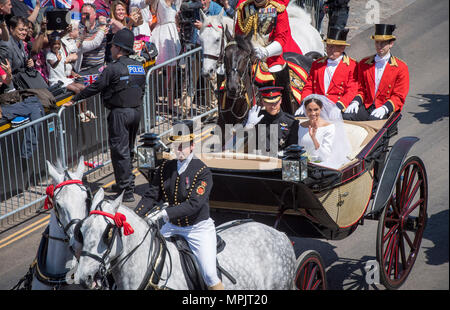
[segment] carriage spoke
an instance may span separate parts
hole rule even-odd
[[[417,167],[414,167],[410,175],[409,176],[407,185],[405,188],[405,189],[402,194],[401,201],[401,205],[404,205],[407,201],[407,197],[411,197],[411,195],[409,195],[413,182],[415,179],[417,172]]]
[[[311,264],[310,265],[311,270],[310,270],[308,279],[307,284],[307,288],[305,289],[311,290],[313,285],[312,281],[316,278],[317,272],[317,268],[319,268],[315,265]]]
[[[410,205],[413,200],[413,199],[416,195],[422,183],[420,180],[415,186],[412,193],[411,194],[408,199],[408,200],[405,205],[405,214],[409,214],[417,207],[417,203],[412,206],[414,207],[410,207]],[[420,200],[419,201],[420,203]]]
[[[407,242],[409,247],[410,247],[413,252],[415,249],[413,242],[411,240],[408,235],[406,231],[404,231],[403,234],[403,236]]]
[[[400,250],[401,258],[402,262],[403,270],[406,270],[408,265],[408,263],[406,259],[405,247],[405,243],[404,240],[406,239],[405,236],[407,237],[407,236],[406,232],[402,232],[404,233],[400,234]]]
[[[392,233],[393,235],[398,228],[399,226],[399,224],[397,224],[395,225],[389,229],[389,230],[383,238],[383,243],[385,243],[387,239],[392,237]],[[398,222],[397,220],[396,222]]]

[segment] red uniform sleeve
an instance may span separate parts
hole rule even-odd
[[[287,41],[289,33],[290,27],[287,12],[285,9],[283,12],[278,14],[275,28],[270,35],[269,38],[271,42],[275,41],[279,42],[282,47],[284,47]]]
[[[364,59],[358,63],[357,68],[357,92],[355,98],[354,96],[354,100],[358,101],[361,105],[363,105],[365,100],[365,93],[367,88],[366,85],[364,77],[364,65],[363,63]]]
[[[313,93],[314,93],[313,85],[315,77],[315,72],[317,68],[317,64],[315,60],[312,65],[306,82],[302,90],[301,94],[301,98],[302,100]]]
[[[346,89],[344,90],[344,94],[341,101],[345,107],[349,107],[348,106],[356,95],[357,95],[358,91],[358,70],[357,63],[353,61],[351,63],[350,61],[350,66],[348,74],[348,80],[347,78],[348,83],[346,85]]]
[[[409,71],[407,65],[403,63],[399,63],[399,72],[396,78],[394,86],[392,90],[392,94],[390,98],[386,104],[389,108],[389,104],[393,104],[392,111],[401,111],[405,103],[409,90]]]

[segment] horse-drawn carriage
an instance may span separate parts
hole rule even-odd
[[[397,126],[402,114],[396,112],[387,120],[360,122],[345,121],[344,126],[352,147],[351,161],[338,169],[331,169],[312,162],[305,163],[301,156],[296,159],[287,159],[236,153],[210,153],[197,155],[212,169],[214,185],[210,197],[211,214],[217,225],[230,219],[249,218],[270,225],[291,236],[324,238],[332,240],[342,239],[350,235],[367,219],[379,221],[376,245],[376,254],[380,269],[380,276],[382,284],[391,289],[401,287],[410,272],[418,254],[427,219],[427,178],[424,165],[420,158],[413,156],[406,158],[409,150],[418,139],[414,137],[401,137],[393,146],[389,146],[390,138],[397,134]],[[313,251],[309,251],[297,261],[296,287],[300,289],[317,289],[326,288],[325,268],[319,254]],[[149,170],[140,166],[140,172],[149,177]]]

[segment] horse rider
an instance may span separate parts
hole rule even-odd
[[[290,87],[284,87],[290,84],[289,69],[283,57],[283,53],[290,52],[302,54],[301,49],[292,38],[287,11],[285,10],[290,0],[239,0],[236,9],[237,13],[236,17],[235,34],[242,35],[247,35],[252,31],[256,31],[255,36],[258,34],[264,39],[264,46],[254,46],[254,52],[256,57],[261,60],[265,59],[269,71],[274,75],[275,85],[283,87],[283,109],[287,112],[293,113],[291,102],[291,92]],[[291,111],[286,110],[288,106]]]
[[[216,250],[217,242],[214,222],[210,217],[209,197],[213,184],[211,171],[200,159],[196,158],[193,151],[195,146],[194,141],[193,124],[192,120],[183,120],[173,126],[176,134],[169,137],[176,153],[177,159],[165,161],[157,168],[149,188],[135,209],[136,213],[150,222],[157,222],[162,218],[165,223],[161,228],[162,235],[167,238],[173,235],[180,235],[185,238],[198,261],[205,282],[210,290],[220,290],[225,288],[217,275],[216,262]],[[168,203],[168,207],[162,211],[158,208],[152,211],[155,204]]]
[[[391,50],[394,45],[396,38],[393,34],[396,26],[391,24],[375,24],[375,34],[370,37],[375,43],[376,54],[362,59],[358,65],[358,90],[357,94],[343,115],[344,119],[358,121],[387,119],[390,113],[402,110],[409,90],[409,74],[408,67],[405,62],[392,54]]]
[[[262,129],[261,125],[264,125],[264,129],[266,133],[266,144],[264,148],[266,152],[272,151],[270,146],[271,126],[276,126],[278,135],[277,152],[281,151],[291,144],[297,144],[298,140],[298,126],[299,122],[291,115],[281,110],[281,105],[283,93],[283,87],[270,86],[268,87],[261,87],[259,90],[265,110],[261,111],[261,107],[255,104],[250,111],[245,126],[247,130],[256,127],[255,137],[259,137],[258,131]],[[257,148],[261,150],[261,145]]]
[[[70,105],[74,102],[90,97],[101,92],[105,105],[110,111],[108,118],[108,132],[112,163],[116,182],[116,186],[111,189],[121,194],[124,190],[123,202],[134,202],[134,181],[135,177],[132,170],[133,149],[140,121],[142,101],[145,85],[145,73],[142,63],[130,58],[129,55],[133,54],[134,36],[132,32],[125,28],[118,31],[113,37],[111,50],[114,61],[104,69],[96,81],[74,96],[71,101],[64,105]]]
[[[313,62],[307,81],[300,96],[304,98],[312,94],[317,94],[325,96],[337,105],[337,107],[343,112],[356,95],[358,90],[357,63],[354,59],[350,57],[344,52],[346,47],[350,45],[346,41],[347,36],[349,29],[342,29],[331,27],[328,32],[327,39],[325,40],[326,46],[327,56],[320,58]],[[303,105],[297,110],[296,115],[301,115],[305,113]]]

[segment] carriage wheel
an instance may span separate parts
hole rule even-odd
[[[309,250],[301,254],[296,263],[297,267],[295,278],[293,285],[293,289],[298,290],[327,290],[327,283],[325,270],[323,261],[319,253],[313,250]]]
[[[395,188],[381,215],[378,225],[377,242],[377,259],[380,266],[380,278],[383,285],[389,289],[396,289],[402,285],[408,276],[417,257],[425,228],[427,219],[427,209],[428,189],[426,171],[423,163],[420,158],[413,156],[408,159],[403,165],[395,184]]]

